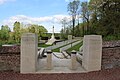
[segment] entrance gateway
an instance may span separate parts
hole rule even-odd
[[[82,65],[78,66],[75,65],[77,64],[76,57],[76,53],[71,54],[71,58],[70,58],[69,62],[70,68],[68,69],[72,71],[68,71],[68,73],[71,72],[77,72],[77,73],[93,71],[101,70],[101,64],[102,48],[102,39],[101,35],[85,35],[83,41],[83,56],[81,56],[82,61]],[[40,59],[38,59],[38,53],[37,55],[38,49],[38,38],[36,34],[30,33],[25,33],[27,34],[23,34],[21,38],[21,55],[20,72],[23,73],[40,73],[38,72],[43,73],[41,72],[43,71],[39,70],[41,65],[42,65],[40,61]],[[46,65],[46,69],[45,71],[49,73],[52,73],[53,70],[56,74],[58,71],[55,72],[56,69],[53,64],[54,64],[54,62],[52,58],[52,56],[53,56],[51,52],[48,52],[47,54]],[[67,71],[63,71],[65,72],[61,72],[63,73],[67,73]],[[64,64],[64,59],[63,62]],[[39,64],[40,62],[40,66]],[[80,67],[81,69],[79,69]],[[82,71],[80,70],[82,69]]]

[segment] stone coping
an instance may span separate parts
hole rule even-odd
[[[20,54],[20,46],[2,46],[4,47],[0,47],[0,54]]]
[[[116,40],[118,41],[103,41],[102,46],[103,44],[103,48],[107,48],[114,47],[120,47],[120,40]]]

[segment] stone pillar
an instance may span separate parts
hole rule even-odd
[[[32,73],[36,72],[37,66],[37,53],[38,49],[37,51],[38,47],[38,38],[36,34],[30,33],[25,33],[27,34],[23,34],[21,38],[21,57],[20,72],[23,73]]]
[[[55,39],[54,32],[54,27],[53,25],[53,30],[51,38],[54,39]]]
[[[76,56],[76,51],[74,49],[71,53],[71,68],[72,70],[76,70],[77,69],[77,65]]]
[[[53,51],[49,50],[47,52],[47,69],[52,69],[52,52]]]
[[[88,72],[91,71],[101,70],[101,63],[102,49],[102,36],[100,35],[85,35],[83,41],[83,56],[82,65]]]

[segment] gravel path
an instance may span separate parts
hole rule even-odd
[[[85,73],[65,73],[67,74],[63,73],[59,73],[55,74],[56,73],[51,74],[45,73],[47,74],[21,74],[18,72],[0,72],[0,80],[120,80],[120,68],[115,68],[117,69],[110,69],[93,72]]]

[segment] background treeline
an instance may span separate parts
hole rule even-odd
[[[55,34],[56,37],[60,37],[66,40],[68,35],[72,35],[78,37],[80,37],[86,35],[95,34],[102,35],[104,40],[120,40],[120,0],[90,0],[90,2],[80,2],[80,0],[73,0],[73,1],[68,3],[67,7],[69,15],[71,16],[71,19],[65,18],[63,18],[61,22],[63,27],[59,34]],[[16,21],[13,26],[13,31],[11,31],[8,25],[2,25],[0,31],[0,45],[5,43],[9,44],[16,43],[20,43],[21,35],[24,33],[28,32],[37,33],[39,38],[42,37],[49,37],[50,39],[51,34],[46,33],[49,32],[43,27],[45,26],[34,24],[29,24],[25,25],[21,23]]]
[[[63,21],[62,25],[63,23],[63,29],[61,30],[61,34],[63,37],[63,38],[68,36],[65,35],[71,34],[75,36],[82,36],[86,35],[95,34],[102,35],[105,41],[106,40],[116,40],[120,39],[120,0],[90,0],[90,2],[80,2],[79,0],[75,0],[69,3],[67,9],[68,7],[68,11],[71,16],[72,20],[71,19],[68,23],[65,17],[62,21]]]
[[[21,24],[21,23],[16,21],[13,26],[14,26],[13,29],[13,31],[11,31],[8,25],[3,25],[1,26],[0,35],[0,45],[5,44],[9,44],[18,43],[19,44],[21,39],[21,35],[24,33],[30,32],[33,33],[37,33],[39,38],[42,37],[48,36],[47,35],[47,30],[43,27],[45,26],[33,24],[26,24],[28,25]]]

